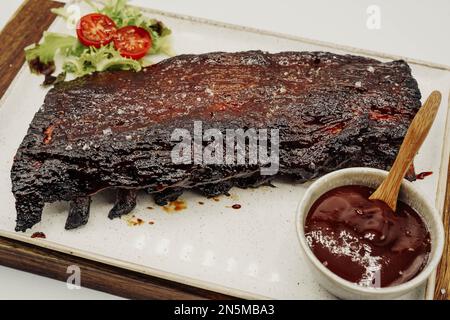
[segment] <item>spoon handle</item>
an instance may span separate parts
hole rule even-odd
[[[423,106],[419,110],[412,121],[399,150],[399,152],[388,175],[382,183],[368,199],[374,200],[376,199],[385,202],[394,212],[396,209],[397,199],[402,180],[414,158],[426,137],[432,125],[438,110],[441,100],[441,93],[438,91],[433,91],[427,99]]]

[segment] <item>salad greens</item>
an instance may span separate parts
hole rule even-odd
[[[73,36],[55,33],[46,32],[44,35],[44,39],[42,43],[37,45],[33,45],[26,48],[25,49],[26,60],[29,61],[38,58],[43,64],[47,64],[54,61],[55,55],[58,50],[62,54],[67,56],[72,54],[72,52],[75,52],[79,44],[78,39]]]
[[[64,71],[78,75],[82,75],[91,73],[95,71],[104,71],[108,69],[115,69],[141,71],[142,66],[139,61],[122,57],[111,43],[107,45],[99,48],[91,47],[84,49],[79,56],[68,56],[65,60],[63,66]]]
[[[26,59],[32,72],[49,75],[55,70],[54,63],[56,56],[61,56],[63,62],[62,67],[65,73],[69,73],[76,77],[82,76],[97,71],[101,71],[113,69],[130,70],[139,71],[146,65],[148,61],[145,57],[139,60],[135,60],[121,56],[111,43],[107,45],[97,48],[91,46],[87,47],[80,43],[77,37],[65,34],[46,32],[41,43],[32,45],[24,49],[25,53]],[[106,15],[113,20],[118,28],[131,25],[141,27],[148,31],[152,39],[152,46],[147,55],[158,54],[158,53],[171,55],[170,47],[167,40],[172,31],[163,24],[163,23],[157,20],[145,17],[139,9],[127,6],[126,0],[109,0],[102,8],[98,8],[90,0],[85,0],[92,8],[94,12],[100,13]],[[67,20],[71,15],[64,8],[53,9],[51,11]]]

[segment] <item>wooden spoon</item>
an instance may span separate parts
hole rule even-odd
[[[418,151],[426,137],[431,127],[437,113],[441,100],[441,93],[438,91],[433,91],[427,99],[423,106],[419,110],[415,116],[408,130],[399,150],[399,152],[388,175],[382,183],[369,198],[372,200],[380,200],[384,202],[395,212],[396,208],[398,195],[403,177],[410,166],[414,157]]]

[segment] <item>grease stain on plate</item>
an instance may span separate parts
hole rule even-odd
[[[136,215],[125,215],[127,216],[123,216],[123,218],[126,222],[128,226],[139,226],[143,224],[144,224],[144,220],[135,216]]]
[[[185,201],[183,200],[177,200],[169,202],[167,205],[166,205],[162,207],[163,209],[166,213],[170,213],[177,212],[183,210],[187,208],[187,205]]]

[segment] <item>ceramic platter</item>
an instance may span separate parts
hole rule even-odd
[[[309,184],[290,184],[275,180],[276,188],[264,187],[246,190],[232,189],[230,196],[208,199],[189,192],[181,196],[187,208],[179,211],[168,212],[154,204],[151,196],[140,194],[137,207],[130,216],[112,221],[106,217],[113,202],[112,192],[103,192],[93,198],[90,221],[86,226],[72,231],[63,230],[68,208],[67,203],[54,203],[45,207],[42,221],[26,233],[14,233],[15,215],[14,198],[11,192],[10,171],[14,154],[25,134],[31,119],[43,102],[46,91],[40,85],[42,78],[32,75],[24,65],[1,101],[0,117],[0,201],[2,208],[0,215],[0,235],[132,270],[244,298],[329,299],[334,298],[319,286],[311,276],[300,250],[294,223],[296,208]],[[146,9],[146,14],[163,21],[173,30],[173,49],[177,54],[216,51],[237,51],[259,49],[274,52],[289,50],[319,50],[366,55],[383,60],[391,60],[399,57],[360,51],[298,38]],[[433,175],[414,183],[442,213],[449,154],[449,130],[446,126],[448,115],[448,100],[450,84],[450,71],[444,67],[410,60],[410,64],[424,98],[434,89],[440,90],[444,97],[435,123],[426,141],[415,160],[416,172],[433,171]],[[51,31],[73,33],[62,19],[57,18],[51,27]],[[403,298],[426,298],[426,290],[424,286]],[[37,231],[45,232],[47,239],[31,239],[30,235]],[[433,278],[428,283],[429,293],[434,289]],[[139,225],[132,225],[138,217],[144,222]],[[237,203],[241,205],[239,211],[230,207]],[[86,14],[87,7],[82,7]]]

